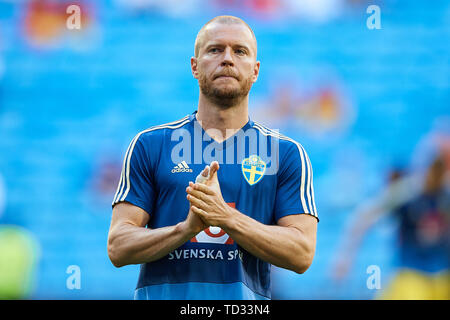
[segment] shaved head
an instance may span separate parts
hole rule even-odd
[[[213,24],[236,25],[243,25],[247,27],[251,34],[253,42],[252,45],[256,58],[257,49],[257,45],[256,38],[253,31],[247,23],[241,19],[237,17],[233,16],[223,15],[224,16],[219,16],[212,19],[205,24],[198,33],[196,38],[195,45],[195,57],[198,57],[201,48],[204,44],[205,36],[208,30]]]
[[[198,80],[202,99],[206,99],[219,108],[224,109],[230,108],[238,105],[247,98],[253,83],[256,82],[259,72],[260,62],[256,60],[257,49],[256,39],[254,34],[250,27],[242,20],[233,16],[219,16],[209,21],[202,27],[197,36],[195,43],[195,57],[191,57],[191,67],[194,77]]]

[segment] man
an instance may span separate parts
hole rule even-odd
[[[408,175],[394,174],[386,189],[371,202],[365,204],[356,210],[356,216],[344,238],[342,248],[337,252],[338,259],[333,265],[333,275],[336,280],[344,280],[349,271],[364,237],[377,222],[388,215],[398,222],[398,255],[396,263],[396,271],[394,277],[376,298],[390,300],[448,300],[450,296],[450,195],[446,178],[449,172],[445,159],[445,155],[439,153],[430,164],[423,178],[421,173],[413,173]]]
[[[251,86],[258,78],[260,63],[256,59],[257,49],[255,36],[249,26],[238,17],[220,16],[209,21],[199,32],[195,44],[195,56],[191,58],[192,73],[199,83],[200,90],[198,110],[178,121],[150,128],[138,134],[131,143],[126,153],[121,178],[113,203],[113,213],[108,241],[108,254],[113,264],[118,267],[130,264],[142,264],[135,299],[270,299],[270,264],[302,273],[311,265],[315,251],[317,223],[318,219],[314,199],[312,169],[308,156],[300,144],[250,120],[248,114],[248,97]]]

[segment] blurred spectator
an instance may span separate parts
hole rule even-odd
[[[108,152],[107,153],[100,155],[93,167],[91,173],[91,177],[88,183],[87,193],[90,205],[96,206],[95,212],[105,212],[97,209],[104,209],[106,205],[110,203],[110,198],[116,191],[118,180],[122,166],[121,159]]]
[[[26,230],[20,227],[12,225],[0,225],[0,299],[29,299],[33,291],[36,264],[39,256],[39,248],[37,243],[33,236]]]
[[[344,247],[337,253],[338,259],[333,271],[336,279],[342,280],[348,272],[358,248],[364,236],[373,225],[382,217],[388,213],[395,216],[399,221],[399,264],[397,274],[387,288],[379,298],[384,299],[418,299],[429,300],[434,299],[445,300],[450,299],[450,233],[450,193],[445,181],[446,176],[449,172],[443,154],[438,154],[429,166],[423,179],[418,175],[402,176],[401,172],[395,171],[391,173],[390,182],[386,190],[375,201],[357,210],[357,216],[351,228],[349,233],[345,233]]]
[[[35,267],[39,253],[38,252],[38,246],[36,241],[28,231],[21,227],[9,225],[0,224],[0,299],[24,299],[29,297],[32,292],[34,281],[34,275]],[[0,174],[0,221],[2,221],[2,216],[6,206],[6,189]]]
[[[57,47],[66,40],[68,35],[79,35],[81,31],[89,30],[93,22],[93,9],[92,5],[85,1],[77,1],[76,5],[80,8],[80,22],[81,28],[75,32],[69,32],[67,25],[67,21],[71,15],[66,12],[67,8],[73,4],[72,1],[66,0],[61,1],[49,0],[33,0],[26,4],[23,20],[23,29],[26,41],[33,47],[44,48],[50,48]]]
[[[330,135],[336,137],[347,131],[353,122],[355,115],[354,107],[342,87],[345,85],[339,81],[321,81],[317,83],[309,83],[309,87],[299,84],[298,80],[292,76],[286,75],[272,86],[268,96],[266,96],[259,102],[255,108],[255,120],[259,121],[274,128],[290,128],[300,130],[312,137],[324,140],[330,140]]]
[[[441,154],[444,158],[448,170],[450,170],[450,115],[436,117],[433,122],[430,130],[426,135],[422,137],[416,145],[411,162],[411,166],[414,171],[422,171],[427,167],[430,162],[430,157],[434,157],[438,154]]]

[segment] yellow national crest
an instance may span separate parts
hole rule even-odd
[[[242,171],[243,175],[247,182],[251,185],[253,185],[260,181],[264,175],[266,168],[266,164],[259,156],[255,155],[252,155],[242,161]]]

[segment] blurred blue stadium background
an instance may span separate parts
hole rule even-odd
[[[309,154],[314,168],[315,199],[320,218],[315,261],[303,276],[274,267],[272,296],[276,299],[372,299],[377,292],[366,287],[368,265],[379,265],[382,272],[382,286],[390,279],[395,263],[395,223],[385,219],[368,235],[350,275],[344,284],[335,282],[330,275],[342,234],[356,206],[382,188],[392,166],[409,167],[416,157],[420,142],[448,121],[450,103],[450,3],[446,1],[291,1],[292,9],[286,10],[280,1],[200,1],[129,1],[43,1],[0,1],[0,185],[0,224],[21,226],[30,232],[40,247],[30,299],[132,299],[138,275],[138,265],[115,269],[107,257],[106,244],[111,214],[111,202],[116,188],[125,149],[136,133],[150,126],[179,119],[197,108],[198,84],[191,74],[189,60],[193,53],[195,36],[205,22],[218,14],[233,14],[245,19],[255,31],[261,68],[260,78],[251,91],[250,112],[252,117],[301,142]],[[81,6],[82,22],[80,30],[67,30],[65,9],[70,3]],[[381,8],[381,29],[370,30],[365,23],[370,15],[366,10],[373,3]],[[81,288],[70,290],[66,285],[69,265],[78,265],[81,271]]]

